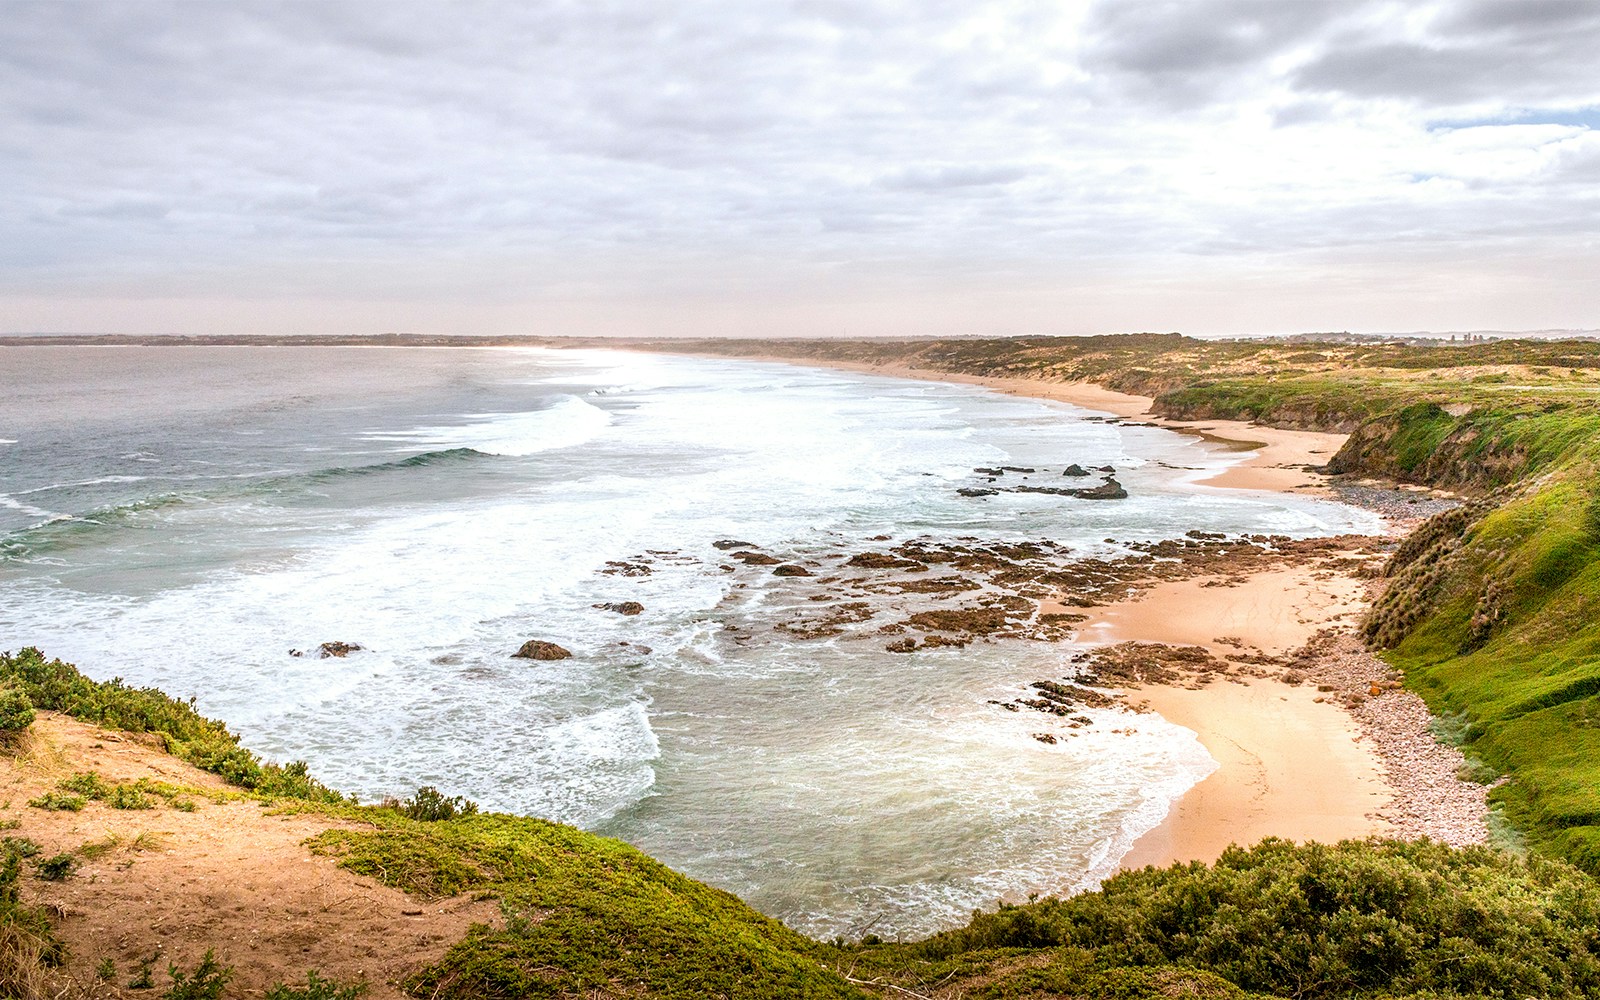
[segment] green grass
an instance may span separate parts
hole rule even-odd
[[[314,849],[337,857],[341,866],[413,893],[433,897],[467,892],[500,898],[504,916],[496,925],[477,925],[442,960],[414,975],[405,986],[416,995],[432,997],[563,997],[598,992],[640,993],[660,997],[858,997],[863,994],[816,960],[818,945],[754,911],[733,896],[687,878],[624,843],[540,820],[499,815],[472,815],[437,821],[411,820],[388,808],[361,810],[374,829],[332,829],[311,841]]]
[[[1410,619],[1409,626],[1382,633],[1394,643],[1389,657],[1436,713],[1450,713],[1464,722],[1458,736],[1474,757],[1511,779],[1492,794],[1533,848],[1568,859],[1600,875],[1600,525],[1593,516],[1600,490],[1583,445],[1579,457],[1533,489],[1523,489],[1487,512],[1451,543],[1437,545],[1430,555],[1413,549],[1391,570],[1395,584],[1381,613]]]

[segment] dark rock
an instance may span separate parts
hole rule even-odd
[[[885,646],[886,651],[897,653],[906,653],[913,652],[917,647],[917,639],[910,637],[906,637],[890,643]]]
[[[335,641],[321,643],[318,649],[318,657],[323,658],[342,658],[353,652],[363,650],[362,646],[358,644]]]
[[[731,553],[731,558],[738,560],[748,565],[778,565],[782,560],[765,553],[750,551],[741,551]]]
[[[1097,467],[1097,471],[1110,474],[1115,472],[1114,466],[1106,465],[1105,466]]]
[[[527,640],[513,656],[519,658],[538,660],[557,660],[569,658],[573,655],[570,651],[554,643],[538,640]]]
[[[1001,470],[1006,471],[1028,474],[1034,473],[1036,469],[1028,467],[1002,466]]]
[[[899,557],[890,554],[868,551],[853,556],[846,562],[849,566],[868,569],[902,569],[914,571],[925,571],[929,567],[921,561]]]
[[[808,577],[813,575],[809,570],[802,566],[794,564],[784,564],[776,567],[773,571],[774,576],[787,577]]]
[[[1058,742],[1056,737],[1052,734],[1046,733],[1034,733],[1033,738],[1045,744],[1054,745]]]
[[[644,611],[644,607],[641,603],[632,601],[614,602],[598,603],[591,606],[597,609],[611,611],[627,616],[639,615]]]
[[[994,477],[1003,476],[1005,471],[1001,468],[989,467],[975,467],[974,472],[982,475]]]
[[[1071,477],[1086,477],[1090,475],[1090,472],[1086,470],[1078,464],[1074,463],[1066,468],[1062,474]]]
[[[606,562],[600,573],[607,575],[615,575],[627,577],[638,577],[650,575],[652,570],[648,564],[641,562],[611,560]]]
[[[754,543],[738,540],[721,539],[717,540],[712,543],[716,549],[725,551],[733,549],[746,549],[759,548]]]
[[[968,488],[958,488],[957,493],[962,496],[971,497],[981,497],[995,495],[1000,491],[993,489],[966,487]]]
[[[1108,476],[1101,486],[1074,491],[1074,495],[1079,499],[1096,500],[1115,500],[1128,498],[1128,494],[1118,481]]]

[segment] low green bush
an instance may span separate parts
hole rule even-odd
[[[29,806],[49,811],[81,811],[88,801],[84,796],[56,791],[47,793],[37,798],[29,800]]]
[[[168,752],[204,770],[218,774],[231,783],[263,795],[335,804],[349,799],[311,778],[303,760],[282,765],[265,763],[239,744],[238,738],[221,723],[199,715],[193,700],[179,701],[154,688],[131,688],[117,678],[104,682],[90,680],[69,663],[47,659],[37,648],[27,647],[13,653],[0,653],[0,681],[20,689],[36,708],[58,711],[107,728],[160,734]]]
[[[428,822],[435,822],[474,815],[479,811],[476,804],[462,797],[448,797],[433,786],[421,786],[414,795],[405,799],[387,798],[381,803],[382,807],[391,809],[408,818]]]
[[[32,724],[36,716],[33,704],[24,690],[15,684],[0,684],[0,738],[20,733]]]

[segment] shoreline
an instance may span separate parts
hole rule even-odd
[[[1149,684],[1129,690],[1128,700],[1194,732],[1220,766],[1173,802],[1162,822],[1136,839],[1117,870],[1200,861],[1212,864],[1229,845],[1249,846],[1268,836],[1327,842],[1376,836],[1429,836],[1459,845],[1487,841],[1487,789],[1458,780],[1461,752],[1433,740],[1426,708],[1414,694],[1399,689],[1387,664],[1368,653],[1354,635],[1369,599],[1369,583],[1354,574],[1287,564],[1220,577],[1208,576],[1156,583],[1112,604],[1091,609],[1074,641],[1098,650],[1123,642],[1201,646],[1221,660],[1243,649],[1295,665],[1295,672],[1230,677],[1207,684]],[[1343,444],[1346,434],[1269,428],[1238,420],[1177,421],[1152,415],[1153,399],[1084,383],[966,375],[897,364],[872,364],[776,357],[751,359],[901,378],[975,385],[1014,395],[1056,401],[1191,435],[1250,455],[1200,485],[1337,498],[1326,476],[1317,472]],[[1397,541],[1420,521],[1390,512],[1384,518]]]
[[[1270,428],[1238,420],[1179,421],[1152,414],[1153,398],[1119,392],[1086,382],[1048,382],[1031,379],[968,375],[899,364],[870,364],[797,358],[772,357],[747,359],[916,380],[983,386],[1009,395],[1049,400],[1109,414],[1118,418],[1199,437],[1232,450],[1254,452],[1250,457],[1212,477],[1196,481],[1205,486],[1330,496],[1325,477],[1305,467],[1325,465],[1347,438],[1347,434]]]

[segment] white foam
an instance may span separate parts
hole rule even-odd
[[[69,517],[69,515],[50,511],[24,502],[6,494],[0,494],[0,508],[10,509],[29,516],[41,518],[48,520],[57,520]]]
[[[368,440],[409,442],[436,449],[468,448],[487,454],[506,456],[524,456],[581,445],[593,440],[612,422],[607,412],[577,397],[563,396],[550,406],[539,410],[510,413],[484,413],[464,415],[465,424],[423,426],[400,432],[376,432],[364,436]]]

